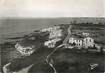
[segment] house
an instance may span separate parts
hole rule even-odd
[[[90,47],[94,47],[94,39],[93,39],[90,37],[81,38],[75,37],[70,37],[68,42],[69,46],[79,47],[77,48],[80,49],[83,47],[87,48]]]
[[[61,40],[60,38],[56,38],[56,39],[49,40],[44,43],[44,45],[48,47],[49,48],[54,48],[55,47],[57,42]]]
[[[81,34],[84,36],[89,36],[91,34],[84,32]]]
[[[82,47],[83,43],[84,42],[80,39],[76,39],[75,41],[76,45],[78,48],[79,49]]]
[[[48,30],[49,34],[50,32],[49,39],[57,38],[62,36],[62,29],[61,31],[60,26],[55,26],[47,28],[41,30],[41,32],[47,32]]]
[[[61,29],[58,29],[51,31],[49,37],[49,39],[61,37],[62,35],[62,30]]]
[[[44,32],[48,31],[50,32],[54,29],[52,27],[48,27],[50,28],[46,28],[39,31]]]
[[[91,38],[91,37],[87,37],[83,39],[83,46],[86,48],[90,47],[94,47],[94,39]]]
[[[39,31],[44,32],[49,31],[50,32],[54,30],[60,29],[60,26],[52,26],[54,27],[49,27],[41,30]]]
[[[74,38],[73,37],[69,38],[69,42],[67,42],[71,45],[69,46],[74,46],[79,48],[80,49],[82,47],[83,43],[82,39],[78,38]]]
[[[26,56],[32,55],[31,54],[35,51],[31,48],[33,47],[24,47],[17,43],[15,46],[15,47],[17,50],[18,51],[23,55]]]

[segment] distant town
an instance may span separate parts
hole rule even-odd
[[[86,52],[90,52],[88,51],[93,52],[105,52],[105,47],[99,44],[95,43],[95,42],[94,38],[91,37],[91,33],[86,32],[82,32],[78,34],[78,33],[75,34],[80,36],[79,37],[72,34],[71,30],[72,31],[71,27],[72,29],[72,25],[66,26],[68,25],[55,25],[55,26],[47,28],[41,29],[40,32],[46,32],[44,33],[48,32],[49,34],[48,39],[44,42],[44,46],[50,48],[55,48],[60,45],[63,44],[63,48],[73,49],[84,50]],[[31,47],[29,45],[28,49],[32,51],[28,52],[26,52],[26,48],[24,46],[24,48],[20,45],[22,44],[17,43],[15,46],[15,49],[16,47],[18,51],[23,54],[29,55],[33,53],[33,51]],[[65,28],[67,33],[68,34],[64,35],[63,31],[66,31],[64,30]],[[33,40],[35,39],[31,37]]]
[[[78,49],[82,49],[83,48],[87,49],[91,48],[95,49],[93,48],[97,48],[97,51],[100,52],[101,46],[95,43],[93,38],[89,36],[92,34],[83,32],[80,34],[82,37],[82,38],[77,37],[69,34],[70,36],[67,40],[65,47],[66,48],[70,48],[71,49],[75,47]],[[49,47],[50,48],[54,48],[56,45],[55,44],[62,39],[59,37],[63,36],[62,33],[63,30],[59,28],[61,27],[59,26],[53,26],[55,27],[51,27],[44,29],[40,30],[43,32],[48,31],[50,32],[49,40],[45,42],[45,46]]]

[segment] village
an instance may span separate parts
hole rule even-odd
[[[70,28],[66,29],[68,30],[68,36],[67,34],[65,38],[66,39],[61,40],[63,39],[61,38],[65,36],[63,33],[63,28],[62,30],[61,26],[52,26],[54,27],[45,28],[39,31],[42,32],[48,32],[49,33],[49,37],[48,37],[47,41],[44,42],[44,46],[48,48],[56,48],[58,46],[63,44],[63,48],[69,49],[82,51],[85,52],[91,52],[95,53],[100,52],[98,53],[103,52],[105,52],[105,50],[102,46],[102,45],[95,43],[95,42],[94,38],[92,38],[90,33],[86,32],[83,32],[79,33],[79,36],[82,36],[80,37],[76,36],[73,34],[72,33]],[[18,43],[15,45],[15,48],[23,55],[27,56],[33,53],[34,51],[32,46],[25,47]],[[78,35],[78,34],[77,32],[76,35]],[[28,50],[28,51],[25,50],[29,49]]]
[[[95,41],[90,35],[92,34],[85,32],[80,33],[82,34],[78,34],[82,36],[82,38],[81,38],[77,36],[72,35],[65,41],[67,41],[64,47],[65,48],[72,49],[76,48],[80,50],[84,49],[90,51],[98,52],[105,51],[103,48],[102,50],[102,48],[99,44],[95,43]],[[42,32],[49,31],[50,33],[49,40],[44,43],[44,45],[48,47],[48,48],[52,48],[56,47],[56,43],[62,40],[60,37],[63,36],[62,31],[62,29],[60,29],[60,26],[55,26],[53,27],[52,27],[41,30]]]

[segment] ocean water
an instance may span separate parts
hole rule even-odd
[[[105,19],[103,18],[6,18],[4,19],[0,19],[0,35],[4,34],[13,33],[23,32],[27,31],[36,30],[38,29],[47,27],[59,24],[69,24],[72,22],[70,21],[75,21],[75,19],[77,23],[86,22],[98,23],[99,22],[105,23]]]
[[[23,36],[21,35],[27,34],[35,30],[36,30],[48,27],[55,25],[62,24],[69,24],[72,22],[70,21],[75,21],[75,19],[77,23],[84,22],[89,22],[96,23],[101,22],[105,23],[105,19],[101,18],[68,18],[64,17],[66,18],[8,18],[0,19],[0,41],[2,41],[2,43],[5,38],[14,37]]]

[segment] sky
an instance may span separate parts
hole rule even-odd
[[[105,14],[104,6],[105,8],[105,0],[0,0],[0,17],[36,17],[34,18],[41,17],[103,17],[105,16],[104,12]]]

